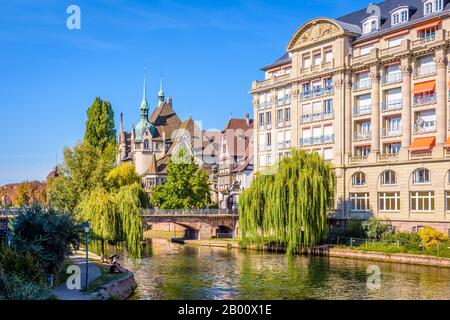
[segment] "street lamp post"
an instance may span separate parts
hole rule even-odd
[[[88,278],[88,244],[89,238],[90,226],[88,222],[85,222],[83,225],[85,234],[86,256],[86,268],[85,285],[85,289],[87,292],[89,283]]]

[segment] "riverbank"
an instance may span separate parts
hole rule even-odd
[[[117,274],[113,274],[109,273],[109,265],[101,262],[101,257],[89,251],[89,273],[88,277],[89,289],[70,289],[67,287],[66,280],[69,275],[61,277],[59,286],[52,291],[57,299],[62,300],[125,300],[132,295],[137,286],[133,273],[127,269],[122,268],[123,273]],[[83,287],[86,280],[85,276],[86,266],[86,257],[85,252],[82,248],[81,250],[75,251],[73,255],[68,258],[66,266],[73,265],[77,265],[80,269],[80,282]]]
[[[312,249],[305,253],[312,255],[325,256],[344,258],[371,261],[378,261],[427,266],[450,268],[450,258],[437,257],[423,254],[395,253],[388,253],[369,251],[364,251],[353,248],[337,248],[330,245],[324,245]],[[272,252],[285,253],[286,249],[281,246],[268,245],[262,246],[254,246],[256,245],[242,247],[237,240],[227,239],[197,240],[193,240],[177,239],[175,238],[171,241],[190,246],[199,246],[216,247],[255,250]]]

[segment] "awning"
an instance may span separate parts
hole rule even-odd
[[[414,139],[414,140],[409,148],[411,152],[412,151],[418,151],[431,150],[436,144],[436,138],[434,137],[426,137],[422,138],[418,138]]]
[[[445,143],[444,146],[446,148],[450,148],[450,136]]]
[[[438,27],[441,21],[442,20],[435,20],[433,21],[419,25],[414,29],[416,30],[421,30],[434,27]]]
[[[419,94],[427,92],[431,92],[435,91],[436,81],[434,80],[430,80],[432,81],[420,82],[422,83],[417,83],[414,85],[413,94]]]

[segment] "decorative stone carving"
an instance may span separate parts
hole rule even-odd
[[[331,38],[344,32],[339,28],[339,27],[327,20],[317,20],[307,24],[303,26],[299,29],[291,40],[288,46],[288,50],[296,48],[305,46],[313,43]]]
[[[371,78],[373,82],[378,82],[380,80],[380,76],[378,72],[377,71],[373,71],[369,73],[369,77]]]
[[[435,58],[435,62],[437,67],[439,68],[446,67],[447,65],[447,58],[445,56],[441,55],[437,56]]]
[[[409,64],[402,64],[400,67],[401,73],[404,75],[410,75],[411,73],[411,68]]]

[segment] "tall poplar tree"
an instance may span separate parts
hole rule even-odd
[[[274,174],[262,174],[256,175],[252,185],[239,196],[240,225],[241,235],[244,243],[262,244],[275,243],[286,245],[288,253],[298,252],[303,246],[315,245],[326,237],[328,212],[332,207],[334,201],[335,183],[335,173],[332,165],[324,161],[322,157],[315,152],[311,153],[293,149],[290,157],[284,158],[279,162]]]
[[[98,148],[103,151],[105,149],[110,145],[114,145],[116,142],[116,133],[114,121],[114,113],[111,105],[109,101],[104,101],[98,96],[87,111],[86,129],[84,139],[86,141],[91,145]]]

